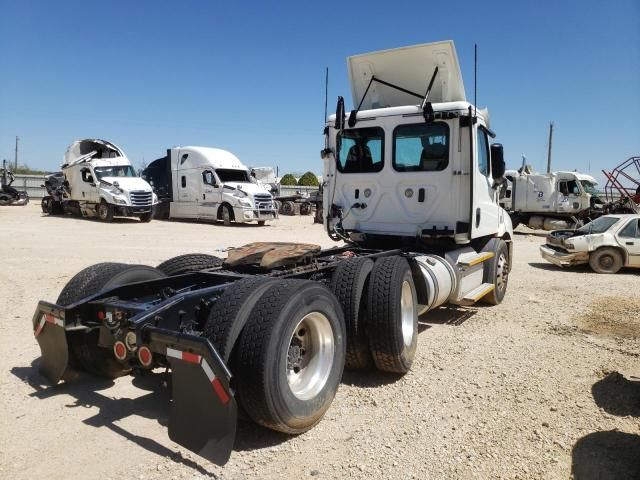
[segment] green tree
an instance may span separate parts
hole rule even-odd
[[[308,171],[302,175],[299,180],[298,183],[299,186],[319,186],[319,183],[317,177],[313,172],[309,171]]]
[[[288,173],[289,174],[286,174],[281,178],[280,183],[281,185],[290,186],[295,186],[298,184],[295,178],[292,174]]]

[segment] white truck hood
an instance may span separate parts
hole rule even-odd
[[[358,106],[366,90],[372,76],[417,94],[424,95],[436,66],[438,71],[428,100],[433,103],[460,101],[466,101],[464,86],[455,48],[453,41],[438,42],[380,51],[348,57],[347,61],[354,108]],[[390,87],[373,82],[362,105],[361,110],[420,104],[419,98]]]
[[[103,177],[101,180],[112,184],[117,181],[118,187],[123,190],[128,192],[141,190],[146,191],[151,191],[151,187],[144,179],[137,177]]]
[[[244,192],[252,196],[256,194],[270,194],[263,186],[253,183],[226,182],[224,185],[230,187],[237,188],[235,189],[240,189]]]

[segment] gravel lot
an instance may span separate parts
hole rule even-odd
[[[111,225],[80,219],[41,216],[38,205],[0,208],[1,284],[0,389],[0,479],[36,479],[276,478],[522,478],[640,478],[640,383],[632,375],[640,376],[640,273],[632,270],[609,276],[596,274],[584,267],[561,270],[543,262],[537,250],[544,237],[524,229],[515,239],[515,258],[506,299],[499,307],[442,308],[421,318],[418,354],[411,373],[401,377],[376,373],[345,373],[335,401],[322,422],[308,433],[293,438],[240,422],[234,453],[225,468],[212,465],[171,442],[167,436],[168,398],[157,375],[108,381],[86,377],[51,389],[37,370],[40,352],[32,333],[31,318],[38,299],[55,300],[62,287],[79,269],[101,261],[115,261],[153,265],[177,254],[194,252],[213,253],[218,249],[259,240],[312,242],[328,246],[332,243],[310,217],[284,217],[271,227],[233,226],[155,221],[147,225],[123,219]]]

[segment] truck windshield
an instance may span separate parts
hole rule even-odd
[[[125,165],[121,166],[114,166],[94,167],[94,171],[97,178],[99,180],[106,177],[136,177],[135,171],[131,165]]]
[[[586,224],[577,230],[582,233],[589,234],[603,233],[609,229],[612,226],[619,221],[619,218],[614,217],[610,217],[602,216],[591,222]]]
[[[345,173],[372,173],[381,171],[383,166],[383,148],[384,130],[377,127],[365,128],[344,130],[342,134],[338,134],[337,138],[339,147],[337,161],[337,167],[340,172]]]
[[[237,169],[216,169],[216,173],[222,183],[230,182],[245,183],[249,183],[251,182],[249,178],[247,170]]]
[[[582,186],[586,193],[596,196],[600,193],[598,191],[596,188],[596,184],[587,180],[581,180],[580,182]]]

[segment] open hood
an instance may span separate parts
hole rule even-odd
[[[358,106],[366,90],[372,76],[417,94],[424,95],[436,66],[438,70],[429,98],[429,102],[436,103],[458,101],[466,101],[462,76],[453,41],[438,42],[380,51],[348,57],[347,61],[354,108]],[[361,110],[419,104],[421,99],[377,82],[373,82],[362,105]]]
[[[126,158],[125,154],[119,147],[112,143],[101,139],[84,139],[74,141],[68,148],[65,153],[63,166],[75,164],[91,159],[109,159],[121,157]]]

